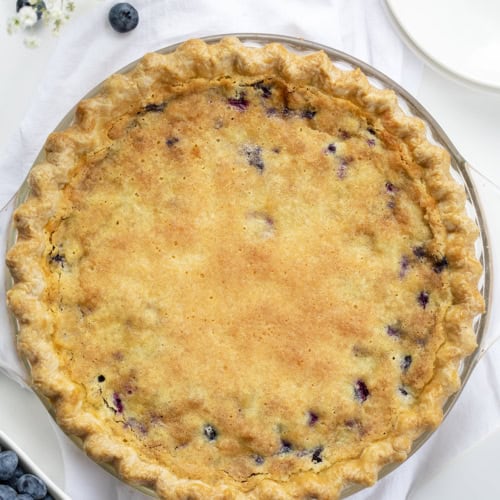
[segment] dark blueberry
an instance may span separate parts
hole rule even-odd
[[[287,106],[286,106],[283,108],[282,115],[284,118],[290,117],[294,115],[294,111],[290,108]]]
[[[278,110],[276,108],[272,107],[266,109],[266,115],[269,116],[276,116],[278,112]]]
[[[344,140],[351,138],[351,137],[350,133],[344,130],[340,130],[339,133],[340,138]]]
[[[269,85],[265,85],[263,81],[255,82],[252,86],[256,89],[257,89],[261,91],[264,98],[268,98],[272,96],[271,88]]]
[[[101,383],[105,381],[105,376],[101,374],[101,376],[100,374],[97,378],[98,382],[100,382]]]
[[[374,139],[368,139],[367,142],[368,146],[373,147],[375,146],[376,142]]]
[[[214,426],[210,424],[206,424],[203,428],[203,433],[208,440],[213,441],[217,439],[218,433]]]
[[[1,486],[0,484],[0,500],[16,500],[17,497],[17,493],[14,489],[7,485],[2,484]]]
[[[228,98],[228,101],[229,105],[241,111],[245,111],[248,107],[249,106],[249,102],[246,98],[244,93],[242,93],[239,97],[235,98]]]
[[[290,453],[293,449],[293,446],[291,442],[282,439],[280,448],[279,453],[282,454]]]
[[[315,116],[317,112],[314,110],[313,110],[307,109],[309,110],[304,110],[301,114],[302,118],[309,119],[313,119]]]
[[[253,458],[256,464],[259,465],[260,465],[264,464],[265,460],[261,455],[254,455]]]
[[[376,132],[374,128],[370,127],[368,127],[367,130],[371,135],[376,135]]]
[[[17,491],[20,493],[25,493],[30,495],[36,500],[42,499],[47,493],[47,488],[45,484],[41,479],[36,476],[32,474],[27,473],[19,478],[16,484]]]
[[[404,255],[401,260],[400,263],[400,269],[399,276],[402,280],[406,274],[408,270],[409,266],[409,260],[407,256],[405,255]]]
[[[168,147],[172,147],[173,146],[177,143],[179,142],[179,138],[175,137],[171,137],[166,140],[166,144]]]
[[[33,500],[34,497],[33,496],[26,493],[21,493],[16,496],[16,500]],[[46,495],[45,498],[44,496],[42,500],[44,500],[46,499]]]
[[[309,411],[308,414],[308,425],[311,426],[315,425],[319,419],[318,415],[315,413],[311,411]]]
[[[121,399],[118,394],[117,392],[113,393],[113,403],[117,412],[120,413],[122,413],[124,409],[123,403]]]
[[[417,297],[417,300],[420,305],[423,309],[425,309],[429,301],[429,295],[427,292],[423,291],[421,291]]]
[[[155,104],[157,103],[150,103],[143,107],[144,112],[163,112],[165,108],[165,103]]]
[[[417,246],[413,248],[413,252],[415,256],[419,259],[421,259],[425,258],[427,254],[426,250],[424,246]]]
[[[323,451],[323,446],[316,447],[313,451],[311,459],[313,463],[321,463],[323,460],[321,456],[321,454]]]
[[[258,169],[261,173],[264,169],[264,163],[262,157],[262,148],[259,146],[249,146],[244,147],[244,153],[247,159],[248,163]]]
[[[435,260],[432,268],[434,272],[438,274],[442,272],[447,266],[448,268],[448,262],[446,256],[443,257],[443,258]]]
[[[354,388],[354,392],[356,399],[357,399],[361,402],[367,401],[366,400],[370,394],[370,393],[364,381],[360,380],[359,380],[355,383]]]
[[[13,476],[18,465],[18,457],[15,452],[10,450],[5,450],[7,451],[0,452],[0,480],[7,480]]]
[[[62,267],[64,267],[65,261],[65,256],[59,253],[55,253],[57,254],[52,254],[50,257],[51,262],[59,264]]]
[[[273,147],[275,148],[272,148],[272,152],[277,153],[275,154],[279,154],[281,152],[281,148],[277,147]]]
[[[406,355],[402,360],[400,365],[403,372],[406,372],[409,368],[412,362],[412,356],[410,355]]]
[[[385,184],[385,188],[388,194],[389,193],[394,193],[396,190],[395,186],[390,182],[386,182]]]
[[[138,25],[139,17],[137,10],[133,6],[128,3],[118,3],[111,8],[108,15],[108,19],[113,29],[120,33],[125,33],[131,31]]]
[[[43,0],[39,0],[35,3],[31,4],[30,0],[17,0],[16,5],[16,12],[20,12],[18,11],[23,7],[27,6],[32,7],[36,10],[37,18],[39,21],[41,18],[43,13],[46,9],[46,6]]]
[[[54,499],[49,493],[41,500],[54,500]]]
[[[13,474],[10,478],[6,481],[8,485],[14,488],[16,487],[16,483],[18,478],[25,474],[25,471],[22,466],[18,464],[18,465]]]
[[[386,327],[386,331],[389,336],[398,337],[400,337],[401,333],[401,330],[399,325],[397,324],[393,324],[395,325],[389,325]]]
[[[327,146],[326,150],[328,153],[332,153],[332,154],[336,153],[336,145],[332,143],[331,143]]]
[[[399,387],[399,391],[403,396],[407,396],[409,394],[407,390],[403,387],[401,387],[403,386]]]

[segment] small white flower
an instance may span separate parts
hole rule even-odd
[[[26,28],[33,26],[37,21],[37,14],[34,8],[29,6],[23,6],[19,11],[18,15],[21,27]]]
[[[34,36],[25,37],[23,41],[25,46],[29,48],[35,48],[39,46],[39,38]]]
[[[12,35],[15,32],[20,28],[20,22],[19,17],[16,16],[9,18],[7,22],[7,30],[8,34]]]

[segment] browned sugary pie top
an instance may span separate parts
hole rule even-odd
[[[348,482],[373,483],[382,464],[405,458],[415,438],[441,421],[443,401],[458,388],[457,365],[475,346],[471,320],[483,307],[476,287],[480,268],[474,257],[475,228],[464,214],[464,194],[449,176],[447,153],[426,142],[422,123],[401,113],[391,92],[373,89],[359,71],[341,73],[323,55],[295,56],[276,44],[260,49],[246,48],[233,38],[211,46],[192,40],[170,55],[148,55],[131,73],[112,77],[97,96],[80,103],[73,127],[48,137],[46,161],[34,168],[31,178],[32,196],[16,213],[20,239],[8,257],[16,283],[8,298],[20,322],[19,349],[30,362],[35,385],[54,405],[58,421],[66,431],[82,438],[86,450],[95,460],[113,463],[124,479],[151,487],[163,498],[335,498]]]

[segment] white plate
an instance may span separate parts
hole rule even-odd
[[[385,0],[388,11],[408,44],[437,69],[451,76],[485,89],[500,91],[500,0]]]

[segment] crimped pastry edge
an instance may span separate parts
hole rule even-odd
[[[429,143],[423,122],[417,118],[408,116],[400,109],[395,92],[373,88],[360,70],[342,71],[336,68],[325,54],[320,52],[304,56],[295,55],[276,42],[257,49],[244,46],[237,38],[229,37],[211,46],[199,40],[189,40],[171,54],[147,54],[130,73],[108,77],[97,95],[79,103],[74,122],[68,129],[50,135],[45,146],[46,160],[32,168],[29,178],[31,193],[29,199],[17,209],[14,218],[18,233],[18,241],[8,253],[6,260],[16,284],[8,292],[8,302],[19,323],[18,352],[29,362],[33,385],[51,401],[58,422],[67,433],[80,437],[86,452],[98,462],[110,463],[126,481],[151,487],[163,498],[336,498],[348,483],[373,484],[382,466],[388,463],[405,459],[415,439],[425,430],[435,428],[442,419],[442,407],[449,396],[459,388],[458,366],[461,360],[476,348],[472,319],[483,310],[483,300],[477,289],[481,268],[475,257],[474,244],[478,234],[476,226],[465,214],[465,194],[449,173],[450,158],[447,152]],[[101,142],[107,135],[107,127],[127,109],[143,106],[161,97],[163,90],[183,81],[229,75],[257,76],[273,73],[291,83],[312,86],[331,95],[344,98],[377,116],[387,130],[402,140],[421,169],[428,192],[435,200],[446,231],[446,247],[440,250],[452,259],[448,277],[455,302],[446,313],[445,329],[446,341],[437,352],[434,374],[421,396],[418,415],[413,419],[403,419],[397,430],[399,435],[369,445],[359,457],[324,469],[318,474],[311,472],[299,473],[287,483],[264,479],[249,493],[243,493],[234,480],[212,486],[202,482],[179,478],[166,469],[142,459],[131,447],[116,443],[107,435],[102,423],[91,414],[78,412],[84,397],[84,390],[58,372],[58,357],[50,343],[50,315],[41,300],[44,288],[44,274],[37,262],[44,249],[44,227],[55,211],[71,172],[81,156],[107,146]]]

